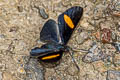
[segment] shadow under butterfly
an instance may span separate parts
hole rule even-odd
[[[72,49],[68,46],[66,45],[72,34],[72,33],[79,22],[80,18],[81,19],[83,12],[83,8],[78,6],[75,6],[70,8],[60,15],[59,14],[58,21],[58,25],[54,20],[50,19],[45,23],[40,33],[40,40],[46,43],[47,44],[42,45],[40,48],[36,47],[35,48],[31,50],[30,55],[32,57],[39,58],[37,59],[43,62],[53,63],[59,61],[61,58],[63,54],[63,52],[69,52],[70,56],[71,56],[73,61],[78,69],[79,71],[79,68],[75,61],[73,57],[73,53]]]

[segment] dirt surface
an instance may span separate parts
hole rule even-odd
[[[120,0],[0,0],[0,80],[120,80]],[[49,19],[53,19],[57,21],[58,16],[67,9],[73,6],[79,6],[83,7],[84,10],[82,19],[80,20],[79,24],[71,38],[68,44],[74,51],[74,57],[77,63],[80,68],[79,72],[73,63],[71,58],[68,53],[64,53],[64,54],[60,62],[60,64],[53,68],[47,68],[42,66],[37,60],[33,58],[29,59],[29,54],[30,50],[36,46],[40,46],[43,44],[39,39],[39,35],[43,25]],[[106,33],[110,34],[109,36],[105,37],[104,37]],[[86,52],[79,50],[82,49],[87,50]]]

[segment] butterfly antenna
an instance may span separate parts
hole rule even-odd
[[[73,51],[78,52],[88,53],[89,51],[90,50],[80,49],[72,49]]]
[[[80,69],[73,56],[74,53],[73,53],[72,49],[69,48],[69,53],[71,57],[73,62],[77,68],[79,73]]]

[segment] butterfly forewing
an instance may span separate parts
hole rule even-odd
[[[59,51],[59,49],[51,49],[39,48],[34,48],[36,49],[32,49],[30,53],[31,56],[34,57],[41,57],[49,54],[52,53]]]
[[[61,35],[62,40],[64,43],[65,44],[66,44],[71,36],[71,35],[73,31],[77,25],[83,13],[83,8],[79,7],[80,6],[76,6],[74,7],[73,7],[67,10],[63,13],[60,15],[59,14],[58,20],[58,24],[60,32],[60,37]]]

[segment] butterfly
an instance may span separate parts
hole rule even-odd
[[[58,19],[58,23],[57,23],[52,19],[50,19],[47,21],[46,22],[43,26],[43,27],[40,33],[40,39],[43,43],[44,42],[46,43],[39,48],[40,47],[36,47],[30,51],[30,56],[35,57],[36,57],[40,60],[44,62],[55,62],[60,60],[63,54],[63,52],[68,51],[70,52],[70,50],[69,46],[66,45],[70,38],[75,28],[79,22],[82,16],[83,12],[83,8],[78,6],[73,6],[75,7],[72,7],[66,10],[66,11],[59,15]]]

